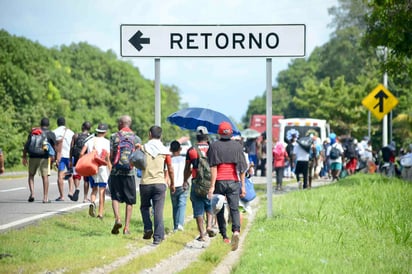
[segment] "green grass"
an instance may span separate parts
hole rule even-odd
[[[301,191],[282,196],[273,201],[274,218],[266,218],[266,206],[264,201],[245,243],[245,251],[239,264],[233,273],[412,273],[412,185],[399,180],[367,175],[356,175],[329,186],[307,191]]]
[[[412,185],[399,180],[367,175],[356,175],[344,179],[335,184],[315,189],[289,193],[273,199],[273,218],[267,218],[266,185],[257,185],[256,189],[260,197],[260,207],[251,229],[246,238],[241,258],[233,273],[412,273]],[[87,209],[71,213],[63,214],[43,220],[25,228],[0,234],[0,273],[36,273],[55,272],[78,273],[108,264],[138,248],[145,246],[151,242],[142,239],[143,230],[138,201],[133,213],[131,228],[132,235],[110,235],[113,222],[113,216],[110,202],[106,202],[106,215],[103,221],[88,216]],[[160,246],[145,254],[141,254],[127,264],[119,267],[115,272],[122,273],[138,273],[145,269],[154,267],[157,263],[176,253],[197,236],[196,225],[191,218],[192,212],[190,200],[188,198],[187,215],[191,221],[186,224],[184,232],[169,234],[167,238]],[[180,273],[210,273],[230,251],[230,247],[222,242],[218,236],[199,257],[200,258]],[[166,193],[165,226],[168,231],[172,230],[170,194]],[[120,212],[124,217],[124,206]],[[244,227],[248,220],[244,217]],[[2,258],[1,254],[11,255]]]

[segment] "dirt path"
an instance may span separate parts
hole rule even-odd
[[[206,249],[209,245],[210,241],[221,240],[221,237],[217,236],[216,237],[209,239],[202,243],[195,240],[187,243],[185,247],[175,254],[159,262],[155,267],[143,270],[141,273],[148,274],[148,273],[152,274],[177,273],[188,267],[192,263],[198,260],[198,258]],[[230,252],[212,272],[215,274],[227,274],[231,273],[232,268],[236,265],[243,251],[243,245],[245,238],[249,231],[254,221],[258,208],[259,202],[257,197],[251,204],[253,211],[248,216],[248,223],[244,230],[242,231],[239,243],[239,247],[236,251]],[[128,263],[132,260],[157,248],[156,246],[149,245],[141,248],[134,248],[130,247],[130,252],[127,256],[121,257],[112,263],[98,268],[94,268],[84,273],[106,273],[115,272],[117,268]],[[285,193],[298,190],[298,186],[296,182],[285,186],[284,191],[276,192],[274,197],[285,194]],[[323,186],[330,183],[330,181],[317,180],[319,181],[313,182],[313,187]],[[254,180],[256,184],[264,184],[264,178]]]

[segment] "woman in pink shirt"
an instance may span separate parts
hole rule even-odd
[[[288,155],[283,143],[278,141],[275,146],[273,150],[273,166],[276,173],[276,190],[282,190],[282,184],[285,165],[285,160],[288,159]]]

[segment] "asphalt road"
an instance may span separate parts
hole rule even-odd
[[[49,199],[53,202],[46,204],[42,204],[43,194],[43,184],[40,176],[36,175],[34,184],[35,188],[35,201],[31,203],[27,201],[30,194],[27,179],[27,173],[20,173],[18,178],[9,179],[5,178],[8,174],[0,176],[0,233],[11,229],[15,229],[32,223],[40,219],[63,213],[89,206],[83,202],[83,183],[81,183],[79,199],[77,202],[73,202],[67,197],[68,191],[68,183],[66,180],[64,184],[65,201],[61,202],[53,201],[59,196],[57,184],[57,173],[53,173],[49,178]]]
[[[81,182],[80,189],[79,200],[76,202],[71,201],[67,196],[68,192],[68,182],[64,181],[64,187],[65,201],[56,203],[55,199],[59,196],[57,184],[57,173],[53,172],[49,179],[49,199],[53,202],[46,204],[42,203],[43,189],[41,177],[36,174],[34,183],[35,189],[35,201],[31,203],[27,201],[30,194],[27,181],[27,172],[17,173],[18,177],[11,179],[5,177],[12,174],[0,175],[0,233],[4,232],[11,229],[16,229],[33,223],[41,219],[59,214],[63,214],[72,211],[88,207],[89,203],[83,203],[83,182]],[[284,191],[274,191],[274,195],[281,195],[290,191],[294,191],[298,190],[298,186],[294,179],[285,179],[293,182],[284,187]],[[251,180],[256,184],[267,184],[266,177],[254,176]],[[330,180],[317,180],[313,182],[313,187],[329,184]],[[111,199],[107,195],[105,199]],[[137,179],[136,183],[139,184]]]

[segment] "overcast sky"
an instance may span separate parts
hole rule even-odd
[[[0,0],[0,27],[12,34],[25,37],[48,47],[64,45],[85,41],[105,51],[111,49],[123,60],[133,61],[145,78],[154,80],[154,59],[149,57],[130,58],[120,57],[120,24],[185,24],[189,25],[208,24],[214,25],[223,24],[306,24],[306,56],[310,55],[314,48],[328,42],[332,30],[326,26],[333,20],[328,14],[328,8],[338,5],[337,0],[259,0],[255,1],[247,0],[104,0]],[[161,83],[178,87],[182,101],[187,103],[192,107],[207,107],[224,113],[239,122],[246,112],[249,101],[264,93],[266,85],[266,57],[249,58],[194,58],[169,57],[161,58],[160,69]],[[279,71],[286,69],[291,58],[278,57],[272,59],[273,85]]]

